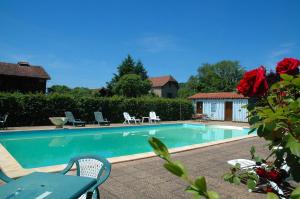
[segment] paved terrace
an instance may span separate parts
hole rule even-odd
[[[111,176],[100,189],[101,191],[101,196],[105,199],[115,198],[134,199],[139,199],[143,198],[148,199],[168,199],[191,198],[190,194],[184,192],[186,184],[179,179],[168,172],[162,166],[164,162],[156,157],[155,158],[151,158],[117,164],[113,164]],[[217,145],[207,147],[179,153],[173,154],[173,158],[180,160],[188,167],[190,175],[194,177],[202,175],[206,177],[209,189],[215,190],[219,192],[222,198],[229,199],[237,198],[240,199],[252,199],[265,198],[266,196],[262,194],[249,193],[245,185],[236,186],[223,181],[222,175],[230,170],[226,162],[227,160],[239,158],[249,158],[250,155],[249,150],[252,145],[256,146],[258,154],[264,155],[268,154],[264,147],[264,142],[260,139],[255,137],[233,142]]]

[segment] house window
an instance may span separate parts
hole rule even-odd
[[[212,114],[214,112],[216,112],[217,107],[217,103],[213,102],[215,103],[211,103],[211,110]]]

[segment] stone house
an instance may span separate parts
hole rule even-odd
[[[170,76],[153,77],[148,79],[151,81],[152,85],[151,92],[160,97],[169,98],[173,98],[177,97],[177,93],[179,88],[179,85],[177,81],[173,77],[169,75]]]

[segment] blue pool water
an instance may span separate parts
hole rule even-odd
[[[153,136],[160,139],[170,148],[185,146],[195,144],[204,143],[236,137],[243,136],[248,134],[248,129],[232,129],[209,125],[179,124],[165,124],[161,125],[129,127],[125,127],[85,129],[69,129],[55,130],[25,131],[9,133],[4,132],[0,133],[0,142],[19,163],[25,168],[32,168],[67,163],[70,158],[80,155],[89,154],[97,154],[108,158],[112,157],[128,155],[152,151],[147,141],[149,136]]]

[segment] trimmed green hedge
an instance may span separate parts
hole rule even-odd
[[[183,99],[169,99],[154,97],[128,98],[120,97],[80,97],[80,98],[64,94],[52,94],[48,95],[40,94],[1,93],[0,94],[0,114],[9,113],[7,124],[8,126],[39,125],[46,125],[50,124],[49,117],[54,116],[64,116],[64,111],[72,111],[76,119],[79,118],[90,123],[94,123],[94,118],[93,111],[101,110],[106,118],[112,122],[123,122],[123,112],[125,111],[134,116],[140,118],[143,116],[148,116],[149,111],[155,111],[163,121],[172,120],[180,120],[180,105],[181,107],[181,119],[190,119],[193,112],[191,102]]]

